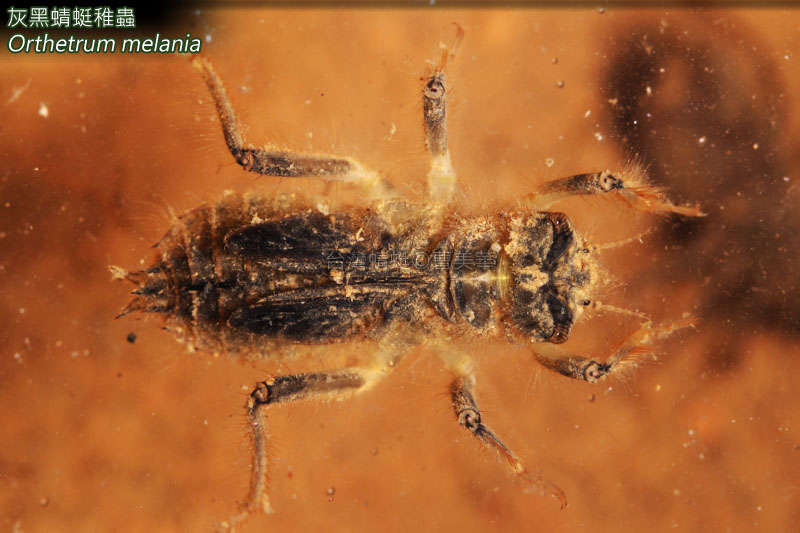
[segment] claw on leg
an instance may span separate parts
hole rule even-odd
[[[452,404],[459,424],[469,431],[482,443],[487,447],[494,449],[509,467],[513,474],[526,485],[526,490],[535,491],[540,494],[549,494],[559,501],[561,509],[567,507],[567,499],[563,490],[540,475],[532,475],[520,460],[496,435],[491,429],[482,423],[480,411],[471,392],[474,377],[468,376],[454,380],[451,386],[451,394]]]
[[[702,217],[706,214],[696,207],[674,205],[667,197],[663,188],[650,185],[646,182],[644,169],[634,161],[617,173],[607,170],[600,172],[576,175],[555,180],[544,184],[540,190],[526,196],[523,200],[537,210],[545,209],[555,202],[574,195],[589,195],[611,193],[633,209],[660,214],[673,213],[689,217]]]
[[[612,356],[604,363],[586,357],[571,355],[563,355],[557,347],[545,345],[538,347],[534,355],[540,364],[567,377],[590,382],[595,382],[611,374],[619,376],[626,370],[635,368],[644,357],[654,357],[653,343],[668,336],[678,330],[694,326],[697,321],[694,317],[687,317],[676,321],[655,326],[648,321],[621,343]]]

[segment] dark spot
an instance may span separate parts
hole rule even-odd
[[[137,336],[134,332],[130,332],[126,337],[127,342],[131,343],[132,344],[136,342]]]

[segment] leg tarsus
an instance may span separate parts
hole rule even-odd
[[[534,356],[540,364],[569,378],[591,382],[595,382],[611,374],[620,375],[627,369],[635,368],[643,357],[655,357],[652,344],[656,341],[666,337],[675,331],[696,325],[696,319],[692,317],[687,317],[676,321],[655,326],[649,321],[645,322],[640,328],[623,341],[614,353],[605,363],[589,358],[573,355],[564,355],[557,346],[543,345],[534,352]]]
[[[223,134],[227,147],[237,163],[246,170],[254,173],[278,177],[307,177],[354,182],[358,183],[369,189],[377,189],[380,194],[389,195],[391,187],[385,180],[376,173],[367,169],[352,158],[321,155],[308,155],[269,150],[246,145],[241,130],[242,130],[222,82],[209,61],[196,55],[191,62],[200,71],[215,104],[221,124]]]
[[[567,506],[567,499],[563,490],[540,475],[533,476],[527,469],[518,457],[502,442],[490,428],[482,423],[481,414],[471,390],[474,383],[474,377],[470,375],[458,378],[451,384],[451,397],[453,408],[459,424],[469,431],[481,442],[487,447],[494,449],[507,464],[512,472],[516,477],[524,482],[527,489],[534,489],[541,494],[548,493],[558,500],[562,509]]]
[[[446,113],[446,83],[445,68],[449,57],[454,55],[464,35],[463,29],[456,23],[457,32],[455,40],[449,51],[446,46],[442,44],[442,55],[439,63],[432,74],[428,77],[422,90],[423,110],[423,122],[427,148],[431,158],[431,164],[428,176],[428,192],[430,197],[442,204],[449,202],[454,193],[457,178],[452,165],[447,142]]]
[[[525,202],[537,210],[544,210],[554,203],[568,197],[576,195],[590,195],[608,193],[615,193],[615,197],[626,203],[630,207],[637,210],[661,214],[673,213],[689,217],[701,217],[706,215],[699,208],[675,205],[667,199],[663,189],[646,183],[644,170],[638,165],[632,163],[616,174],[608,170],[594,173],[580,174],[555,180],[544,184],[538,191],[525,196]]]
[[[247,497],[239,512],[218,525],[219,530],[232,531],[253,515],[262,512],[270,515],[273,511],[268,492],[268,469],[267,442],[268,436],[264,412],[268,406],[278,403],[287,403],[303,399],[340,399],[369,389],[390,373],[404,355],[400,345],[396,346],[387,342],[380,345],[370,364],[364,367],[354,367],[331,372],[320,372],[280,376],[258,383],[248,398],[246,406],[246,415],[247,423],[252,435],[253,449],[250,484]]]

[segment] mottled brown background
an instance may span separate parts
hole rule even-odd
[[[620,283],[602,298],[668,320],[690,310],[702,320],[696,329],[661,344],[661,357],[626,379],[588,386],[540,370],[527,351],[493,340],[468,345],[480,364],[478,396],[487,420],[526,461],[563,487],[571,504],[561,512],[554,500],[527,493],[454,422],[445,391],[450,377],[424,346],[410,354],[393,375],[371,392],[346,403],[292,405],[271,412],[274,515],[251,520],[248,530],[441,531],[792,530],[800,520],[800,423],[797,277],[798,171],[800,12],[793,10],[724,11],[585,9],[565,10],[277,11],[221,10],[187,14],[171,32],[209,35],[202,52],[216,64],[254,143],[269,141],[300,150],[352,154],[415,196],[421,192],[426,164],[420,121],[419,80],[458,21],[467,34],[451,72],[450,140],[464,209],[476,211],[509,205],[543,179],[620,165],[633,152],[650,165],[653,178],[684,202],[699,202],[710,215],[700,223],[642,216],[600,199],[569,201],[562,206],[595,242],[606,242],[655,226],[645,243],[605,254],[605,263]],[[240,171],[226,151],[204,86],[184,56],[0,56],[0,476],[0,528],[7,531],[206,530],[232,510],[247,488],[249,455],[242,406],[253,383],[274,373],[342,365],[370,347],[318,352],[291,366],[271,361],[253,367],[204,353],[189,354],[160,328],[159,319],[113,318],[128,300],[126,285],[111,281],[107,264],[136,267],[168,226],[167,208],[183,211],[221,196],[224,190],[328,194],[345,201],[353,197],[346,187],[255,177]],[[636,325],[615,316],[602,316],[581,322],[567,346],[601,356]]]

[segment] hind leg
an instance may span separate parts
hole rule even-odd
[[[246,405],[246,417],[252,435],[253,447],[253,454],[250,484],[246,501],[242,504],[240,512],[221,523],[218,530],[233,530],[254,514],[259,512],[272,513],[268,490],[268,465],[267,447],[268,435],[265,417],[266,408],[275,404],[288,403],[300,400],[343,400],[371,388],[378,382],[389,374],[402,357],[402,353],[387,346],[378,351],[369,365],[328,372],[318,372],[280,376],[258,383],[251,393]]]
[[[219,116],[226,145],[238,164],[248,171],[264,175],[280,177],[308,177],[357,183],[377,195],[388,195],[391,187],[381,176],[363,166],[353,158],[323,155],[309,155],[258,148],[245,143],[241,128],[222,82],[209,61],[200,57],[194,57],[193,64],[201,73],[215,104]]]

